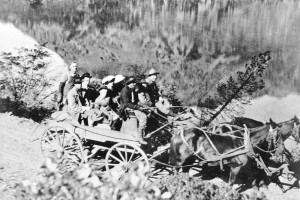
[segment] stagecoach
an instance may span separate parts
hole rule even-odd
[[[65,168],[71,168],[77,165],[88,162],[98,167],[99,171],[105,173],[112,178],[119,178],[128,171],[131,165],[137,163],[143,163],[146,169],[150,169],[150,162],[154,162],[160,164],[154,173],[159,176],[160,173],[168,173],[176,166],[170,166],[167,161],[163,162],[156,159],[158,157],[169,151],[170,147],[169,143],[162,147],[151,151],[139,143],[136,138],[138,123],[135,116],[130,116],[127,120],[123,122],[121,130],[117,131],[110,130],[109,126],[105,125],[98,127],[90,127],[71,122],[67,120],[61,121],[57,121],[53,120],[49,122],[47,128],[40,139],[42,152],[45,157],[54,155],[58,153],[63,155],[67,162],[63,164]],[[287,168],[285,164],[276,169],[265,166],[264,160],[258,154],[254,152],[253,148],[260,148],[259,146],[251,142],[250,133],[253,129],[248,129],[246,126],[242,128],[232,125],[226,125],[230,128],[235,128],[243,132],[243,138],[244,144],[225,153],[219,153],[210,138],[214,135],[218,135],[224,137],[236,132],[230,131],[226,133],[220,133],[216,127],[222,127],[223,125],[216,125],[209,128],[198,128],[203,132],[213,148],[219,154],[210,159],[199,158],[196,153],[184,138],[182,127],[175,127],[173,134],[180,135],[183,142],[197,158],[198,162],[191,165],[196,171],[201,171],[202,165],[208,163],[218,161],[223,170],[223,161],[229,158],[243,154],[250,153],[257,156],[255,159],[258,166],[264,169],[268,176],[278,175],[279,172]],[[158,131],[171,124],[170,122],[158,127],[151,134]]]
[[[143,163],[145,169],[150,169],[149,161],[152,161],[159,156],[160,156],[169,149],[169,144],[166,145],[155,150],[147,148],[139,143],[137,139],[138,129],[137,131],[138,123],[136,117],[132,115],[125,121],[123,123],[120,131],[111,130],[108,124],[101,124],[95,127],[91,127],[72,122],[71,120],[51,120],[47,122],[47,127],[40,138],[40,142],[42,154],[46,157],[51,157],[59,155],[64,157],[64,163],[61,169],[68,170],[84,163],[90,163],[100,171],[100,173],[105,173],[112,178],[119,178],[128,171],[131,165],[137,163]],[[171,124],[172,123],[166,123],[150,133],[150,135],[162,129]],[[158,174],[161,170],[157,170]]]

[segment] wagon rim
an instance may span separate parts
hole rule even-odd
[[[149,162],[147,157],[144,151],[136,145],[123,143],[119,143],[114,145],[108,150],[108,151],[105,158],[105,165],[106,171],[108,175],[111,179],[120,181],[129,171],[132,167],[139,165],[143,165],[142,169],[139,171],[140,175],[145,176],[145,180],[142,180],[143,184],[145,183],[148,177],[150,167],[149,166]]]
[[[83,160],[84,155],[83,148],[80,138],[74,133],[60,126],[52,126],[47,128],[40,139],[41,150],[43,155],[45,158],[50,157],[57,159],[58,157],[59,165],[59,169],[63,171],[66,170],[71,170],[83,163],[84,159]]]

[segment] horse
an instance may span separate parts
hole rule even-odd
[[[231,125],[235,125],[240,127],[244,127],[244,125],[246,125],[248,129],[249,128],[255,128],[260,127],[265,125],[264,123],[250,118],[242,117],[236,117],[230,122],[228,123]]]
[[[281,133],[283,140],[284,141],[291,136],[295,139],[295,141],[299,143],[300,141],[300,120],[295,116],[290,120],[279,123],[274,122],[270,117],[270,123],[272,127],[279,127],[279,132]]]
[[[300,123],[299,124],[299,120],[296,116],[290,120],[283,122],[279,123],[275,123],[270,117],[268,124],[269,123],[272,129],[278,128],[278,134],[282,136],[282,141],[280,147],[281,155],[285,155],[289,161],[292,157],[291,153],[286,149],[283,142],[289,137],[292,136],[296,142],[300,141],[299,129]],[[218,125],[217,129],[214,129],[221,134],[225,132],[228,132],[233,130],[237,130],[237,126],[242,128],[244,124],[245,125],[249,128],[255,128],[260,127],[264,125],[262,122],[248,118],[242,117],[238,117],[233,120],[225,125],[223,124]],[[254,178],[252,183],[252,187],[254,187],[259,184],[260,185],[265,185],[265,181],[266,175],[263,170],[255,170],[256,175],[254,175]],[[270,159],[272,155],[270,154],[273,152],[266,153],[262,151],[258,150],[258,153],[261,155],[268,166],[272,165],[276,165],[278,168],[278,163],[275,163]],[[256,166],[256,163],[252,164]],[[248,171],[246,175],[249,175]],[[274,181],[278,181],[278,179]],[[280,187],[280,182],[279,185]]]
[[[218,160],[214,161],[210,161],[214,158],[218,156],[218,152],[221,154],[231,151],[240,147],[244,144],[243,131],[241,130],[237,130],[232,134],[213,134],[205,133],[204,129],[194,128],[183,130],[181,134],[177,134],[172,137],[170,147],[170,154],[169,159],[171,165],[182,166],[186,160],[194,155],[204,161],[209,161],[208,165],[212,166],[216,166],[220,163]],[[269,136],[271,129],[272,134],[277,130],[272,128],[269,124],[255,129],[250,132],[250,136],[251,144],[255,146],[268,151],[273,150],[277,151],[275,152],[280,154],[279,147],[277,150],[277,146],[282,146],[282,140],[270,140]],[[224,163],[230,167],[229,184],[233,185],[236,180],[236,178],[242,167],[244,167],[248,162],[249,158],[253,158],[251,157],[254,156],[247,153],[242,153],[242,154],[229,157],[223,159]],[[209,137],[205,136],[209,134]],[[256,147],[254,151],[257,151]]]

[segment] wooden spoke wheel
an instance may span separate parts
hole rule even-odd
[[[41,144],[41,148],[42,154],[46,157],[60,158],[59,166],[60,170],[71,170],[75,167],[83,163],[83,149],[80,138],[75,134],[66,130],[65,128],[58,126],[53,126],[48,128],[43,134],[40,140]]]
[[[116,180],[120,180],[124,177],[123,176],[129,172],[130,168],[139,163],[143,163],[144,165],[144,169],[143,167],[145,173],[148,174],[149,166],[149,162],[147,157],[143,150],[138,147],[134,145],[126,144],[122,143],[118,143],[110,148],[107,153],[106,155],[105,162],[106,171],[110,177],[111,178]]]
[[[172,169],[172,168],[169,167],[155,166],[156,165],[152,166],[150,170],[150,174],[148,178],[148,182],[150,183],[154,183],[160,180],[167,175],[170,175],[174,173]]]

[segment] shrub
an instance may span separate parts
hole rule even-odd
[[[86,164],[76,168],[72,171],[60,171],[59,163],[63,162],[63,158],[55,159],[47,158],[42,168],[42,172],[32,180],[27,180],[15,185],[15,198],[21,200],[38,199],[42,200],[51,199],[66,199],[87,200],[85,199],[114,200],[118,199],[127,200],[161,200],[165,199],[178,200],[192,199],[203,200],[231,200],[252,199],[250,200],[266,199],[264,194],[259,195],[255,194],[251,196],[245,194],[241,194],[225,184],[219,186],[215,184],[205,181],[198,177],[190,177],[186,174],[167,175],[157,183],[145,185],[145,180],[148,174],[148,169],[141,163],[131,166],[128,173],[120,180],[109,179],[105,174],[99,175],[99,172],[90,165]]]
[[[47,96],[42,96],[44,91],[51,86],[49,82],[46,77],[46,69],[47,64],[45,58],[49,57],[49,53],[41,46],[36,45],[33,49],[22,48],[18,49],[17,52],[12,53],[8,53],[4,52],[0,54],[0,70],[2,74],[0,77],[0,84],[1,92],[2,96],[6,97],[10,97],[12,100],[21,104],[24,104],[28,107],[33,107],[40,104]]]
[[[36,122],[41,122],[46,118],[50,117],[54,110],[54,108],[34,107],[32,107],[28,108],[24,102],[13,101],[8,97],[6,98],[0,98],[0,113],[10,112],[14,115],[16,116],[23,117],[31,119]]]
[[[47,158],[43,167],[42,173],[41,173],[32,181],[27,180],[20,183],[15,186],[16,190],[15,197],[20,200],[35,199],[45,200],[48,199],[71,199],[82,200],[91,199],[113,200],[120,199],[127,200],[131,199],[148,200],[159,200],[169,196],[167,193],[162,194],[160,189],[156,185],[151,185],[144,187],[143,183],[146,176],[146,174],[142,164],[133,166],[132,167],[127,175],[120,181],[114,181],[105,177],[106,176],[99,177],[94,169],[88,164],[86,164],[71,171],[60,172],[58,163],[62,161],[60,159],[56,160]]]
[[[44,58],[49,57],[49,53],[41,46],[36,45],[33,49],[21,48],[15,52],[11,53],[2,52],[0,55],[0,93],[1,97],[0,102],[0,112],[12,112],[14,115],[33,119],[35,121],[39,122],[50,115],[53,110],[53,105],[46,105],[44,100],[54,93],[50,91],[51,85],[52,87],[51,81],[47,75],[47,63]]]
[[[239,193],[227,184],[222,184],[221,186],[205,181],[198,177],[191,177],[187,174],[177,174],[173,175],[167,176],[160,181],[159,186],[163,191],[169,191],[172,195],[171,200],[230,200],[253,199],[266,199],[265,195],[263,194],[259,196],[256,193],[251,196],[245,195]]]

